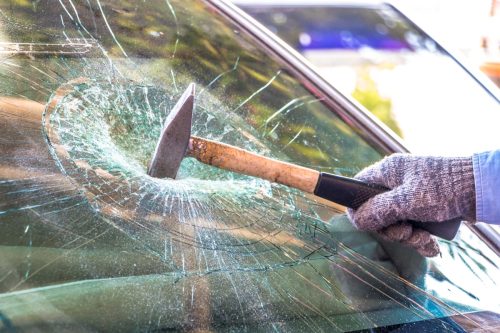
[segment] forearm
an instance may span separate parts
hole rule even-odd
[[[479,221],[494,224],[500,224],[500,150],[493,151],[475,154],[473,157],[473,166],[475,183],[476,201],[476,219]]]

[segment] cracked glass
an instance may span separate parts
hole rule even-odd
[[[151,178],[145,173],[165,119],[185,88],[193,81],[197,86],[193,123],[193,134],[322,171],[351,176],[383,156],[382,148],[372,145],[323,103],[323,97],[313,94],[285,62],[261,46],[244,30],[221,14],[210,2],[192,1],[17,0],[0,2],[0,330],[5,331],[250,331],[351,331],[425,324],[443,331],[459,331],[464,327],[488,327],[499,307],[495,295],[500,279],[497,256],[465,227],[454,242],[441,241],[443,256],[429,261],[409,249],[355,230],[344,215],[345,208],[269,182],[216,169],[188,158],[182,162],[177,180]]]

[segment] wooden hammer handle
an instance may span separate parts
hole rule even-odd
[[[186,156],[195,158],[201,162],[213,166],[238,173],[257,177],[298,189],[313,194],[319,178],[319,172],[315,170],[269,158],[229,145],[198,137],[191,136]]]

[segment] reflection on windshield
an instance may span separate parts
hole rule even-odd
[[[258,48],[253,40],[200,1],[84,1],[15,1],[0,6],[0,26],[3,50],[0,54],[0,151],[0,328],[9,330],[128,331],[182,330],[229,331],[350,331],[438,318],[442,329],[453,331],[453,323],[441,318],[479,309],[496,309],[487,289],[498,281],[498,270],[487,249],[465,229],[464,240],[442,244],[449,251],[436,261],[428,261],[409,249],[379,240],[376,236],[355,231],[342,213],[344,209],[278,185],[208,167],[188,158],[182,162],[178,180],[150,178],[145,171],[166,116],[190,81],[201,87],[194,105],[193,134],[233,144],[265,155],[349,176],[381,157],[381,153],[366,142],[294,78],[285,64]],[[465,322],[476,323],[467,314]],[[459,277],[449,271],[462,272]]]

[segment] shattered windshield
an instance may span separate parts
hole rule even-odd
[[[197,85],[192,134],[234,145],[263,155],[333,173],[350,176],[382,157],[382,149],[368,144],[360,132],[343,121],[295,76],[291,67],[261,47],[250,35],[217,11],[209,2],[193,1],[16,0],[0,3],[0,331],[169,331],[349,331],[429,321],[450,332],[459,325],[448,317],[466,314],[461,321],[471,325],[478,322],[470,313],[482,310],[499,311],[494,291],[500,278],[495,254],[465,227],[456,241],[442,242],[443,256],[429,261],[409,249],[383,241],[375,235],[354,230],[344,215],[344,208],[269,182],[216,169],[186,157],[182,163],[176,180],[151,178],[145,173],[165,119],[185,88],[193,81]]]

